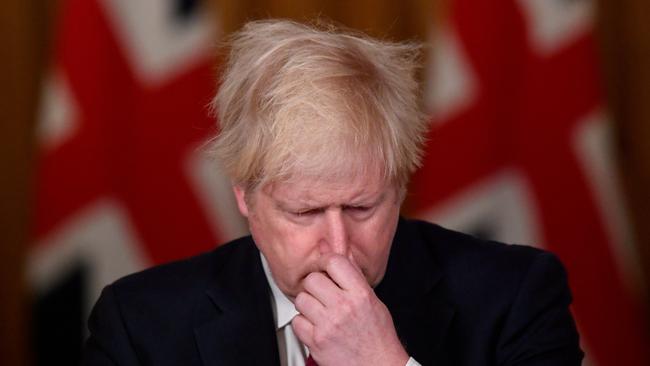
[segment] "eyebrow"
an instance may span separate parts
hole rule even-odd
[[[274,199],[274,204],[276,208],[285,211],[298,211],[310,209],[322,208],[323,206],[316,205],[305,202],[296,201],[288,202],[282,200]]]
[[[274,203],[274,206],[278,209],[285,211],[292,211],[307,210],[318,209],[322,208],[329,207],[329,205],[323,205],[315,204],[303,201],[299,201],[289,202],[279,199],[273,199]],[[366,206],[373,207],[384,201],[386,196],[386,192],[382,192],[376,199],[367,198],[355,199],[348,203],[340,204],[336,206],[347,207]]]
[[[383,192],[375,198],[373,197],[366,197],[354,200],[353,200],[349,203],[344,204],[343,206],[353,206],[351,207],[360,206],[374,206],[382,202],[386,196],[386,192]]]

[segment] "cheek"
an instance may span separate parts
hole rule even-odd
[[[356,250],[367,263],[365,264],[374,266],[381,263],[386,259],[392,240],[392,231],[382,228],[375,228],[377,229],[365,231],[356,237],[355,241],[356,245],[354,246]]]
[[[387,217],[356,232],[353,251],[353,255],[363,270],[368,280],[372,285],[376,285],[383,277],[390,252],[390,250],[397,223],[397,214],[394,219]]]
[[[303,258],[305,253],[310,250],[310,244],[309,235],[282,222],[272,222],[260,223],[257,225],[251,225],[251,231],[258,243],[258,245],[265,255],[276,257],[279,261],[288,262],[296,262],[295,258]]]
[[[282,222],[275,222],[251,220],[250,225],[251,232],[259,249],[264,255],[270,266],[277,284],[283,292],[295,296],[300,290],[300,281],[307,274],[312,271],[317,258],[314,241],[306,230],[298,230],[290,225]]]

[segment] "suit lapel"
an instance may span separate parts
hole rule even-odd
[[[423,240],[414,229],[412,225],[401,219],[392,246],[386,273],[382,281],[376,288],[376,292],[381,301],[389,308],[399,337],[409,354],[422,364],[446,364],[442,347],[446,334],[455,312],[454,307],[447,303],[441,289],[442,273],[431,252],[427,249]]]
[[[228,260],[217,267],[221,267],[206,294],[204,301],[200,304],[196,312],[194,333],[204,366],[240,364],[253,365],[279,365],[279,357],[269,289],[261,264],[258,252],[251,239],[247,238],[245,243],[240,244],[237,252],[229,255]]]

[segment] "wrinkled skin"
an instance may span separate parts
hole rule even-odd
[[[397,188],[374,174],[352,176],[346,179],[328,180],[299,177],[287,182],[265,186],[251,192],[235,185],[234,190],[241,213],[248,218],[250,229],[256,244],[267,260],[273,276],[278,286],[293,302],[300,313],[292,322],[295,334],[306,345],[319,365],[405,365],[408,357],[397,337],[390,314],[384,304],[376,297],[372,288],[380,282],[385,272],[391,245],[397,224],[401,199]]]

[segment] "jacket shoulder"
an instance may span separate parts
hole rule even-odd
[[[430,253],[441,273],[441,280],[435,294],[439,299],[443,299],[455,309],[454,324],[449,334],[448,344],[450,352],[461,358],[470,354],[492,360],[499,364],[538,364],[579,365],[583,355],[579,347],[579,337],[569,308],[571,297],[566,271],[557,257],[548,251],[521,245],[510,245],[477,238],[421,221],[411,221],[409,227],[415,241],[423,244]]]
[[[88,323],[90,334],[84,353],[84,364],[113,364],[106,359],[119,359],[124,365],[155,364],[200,364],[193,335],[195,325],[212,317],[217,310],[210,302],[206,293],[210,287],[218,285],[221,278],[228,277],[233,268],[244,267],[257,258],[257,251],[250,237],[244,237],[223,245],[210,252],[186,259],[154,267],[122,278],[107,286],[93,308]]]
[[[473,272],[472,269],[480,269],[484,271],[492,269],[501,272],[510,272],[525,271],[537,257],[555,257],[552,253],[541,249],[525,245],[503,243],[495,241],[482,239],[471,235],[444,228],[438,225],[418,220],[409,220],[412,234],[418,237],[436,259],[442,268],[454,272],[458,271]]]
[[[161,300],[171,297],[181,297],[181,294],[187,294],[195,292],[202,292],[213,281],[217,278],[226,263],[243,259],[248,256],[254,255],[255,249],[251,239],[247,236],[232,241],[222,245],[211,251],[188,258],[156,266],[131,274],[119,279],[110,285],[117,294],[127,296],[132,299],[143,298],[152,298]]]
[[[416,236],[419,242],[422,242],[444,276],[448,289],[452,294],[452,298],[465,298],[474,301],[495,301],[495,299],[512,300],[516,295],[525,279],[539,268],[544,271],[552,271],[554,279],[566,284],[566,273],[559,259],[552,253],[541,249],[523,245],[501,243],[494,241],[481,239],[470,235],[447,229],[437,225],[422,221],[410,220],[408,224],[412,235]]]

